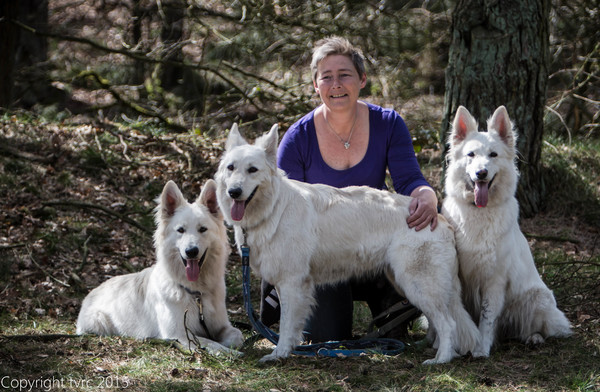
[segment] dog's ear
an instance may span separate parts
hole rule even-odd
[[[514,148],[516,139],[513,129],[513,125],[510,119],[507,111],[504,106],[499,106],[488,121],[488,132],[492,132],[495,131],[504,142],[507,145],[511,148]]]
[[[463,141],[467,136],[470,132],[477,131],[478,126],[476,121],[470,113],[465,107],[461,105],[457,110],[455,116],[453,123],[453,127],[452,132],[450,138],[450,143],[459,143]]]
[[[242,137],[238,129],[238,127],[237,123],[234,123],[231,128],[229,135],[226,142],[226,150],[228,151],[238,146],[248,144],[246,140]]]
[[[164,187],[160,199],[160,210],[163,217],[170,217],[174,215],[175,211],[185,200],[183,195],[177,186],[174,181],[168,181]]]
[[[255,141],[255,145],[262,147],[265,151],[269,160],[276,162],[278,142],[279,137],[278,132],[278,125],[279,124],[275,123],[267,134],[263,135]]]
[[[207,180],[202,189],[199,197],[197,201],[201,204],[207,207],[211,214],[219,217],[221,216],[221,212],[218,204],[216,192],[217,187],[215,181],[211,179]]]

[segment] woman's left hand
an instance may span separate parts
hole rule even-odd
[[[415,189],[411,194],[412,200],[409,207],[409,216],[407,219],[408,228],[415,228],[416,231],[420,231],[430,225],[432,231],[436,228],[438,220],[437,206],[438,202],[435,192],[432,188],[426,186],[422,186]]]

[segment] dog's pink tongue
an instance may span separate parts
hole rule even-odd
[[[231,215],[233,220],[238,221],[242,220],[245,210],[245,201],[240,201],[234,200],[234,202],[231,208]]]
[[[188,259],[187,261],[186,270],[186,274],[188,281],[194,282],[198,280],[200,267],[199,266],[199,261],[196,259]]]
[[[486,206],[488,202],[488,182],[476,182],[475,185],[474,193],[475,199],[475,203],[477,207],[486,207]]]

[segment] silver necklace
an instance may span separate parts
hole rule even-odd
[[[346,141],[341,137],[339,135],[332,127],[327,119],[326,115],[325,117],[325,112],[323,112],[323,116],[328,126],[328,127],[335,136],[343,143],[344,147],[346,150],[350,148],[350,141],[352,137],[356,122],[357,122],[358,112],[358,108],[355,114],[355,117],[350,133],[348,140]]]

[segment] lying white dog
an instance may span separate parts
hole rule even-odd
[[[428,229],[417,232],[408,228],[406,221],[411,198],[367,187],[352,187],[341,189],[323,185],[314,185],[288,179],[276,167],[276,154],[278,141],[277,124],[251,146],[243,139],[234,124],[227,141],[225,150],[216,175],[218,200],[227,222],[234,226],[238,247],[246,241],[250,248],[250,263],[254,271],[275,286],[281,299],[282,310],[278,346],[261,361],[286,357],[301,340],[302,329],[310,313],[316,285],[336,282],[376,271],[385,271],[395,284],[413,304],[422,310],[436,330],[438,339],[438,350],[435,358],[425,362],[430,364],[447,362],[458,354],[465,354],[475,347],[479,335],[475,325],[462,305],[453,230],[442,216],[435,232]]]
[[[558,309],[553,295],[540,278],[527,242],[519,227],[518,220],[519,207],[515,197],[518,175],[516,164],[516,137],[506,109],[501,105],[488,121],[488,132],[478,132],[478,123],[462,105],[456,113],[449,141],[450,146],[449,161],[445,183],[446,198],[443,203],[443,214],[452,224],[456,231],[456,238],[465,305],[479,325],[482,341],[473,355],[487,357],[497,335],[502,337],[517,338],[527,343],[536,344],[544,342],[544,338],[552,336],[567,336],[571,334],[569,323],[564,314]]]
[[[175,183],[170,180],[164,187],[155,216],[157,227],[154,236],[157,260],[156,264],[139,272],[111,278],[90,292],[83,301],[77,322],[77,334],[121,335],[139,338],[177,339],[181,343],[196,348],[196,342],[211,352],[231,352],[225,347],[240,347],[243,342],[242,332],[230,325],[225,304],[225,266],[229,253],[228,239],[222,216],[217,204],[215,182],[209,179],[204,186],[196,203],[188,203]],[[196,301],[197,294],[201,299],[202,315]],[[184,316],[187,311],[186,324],[184,326]]]

